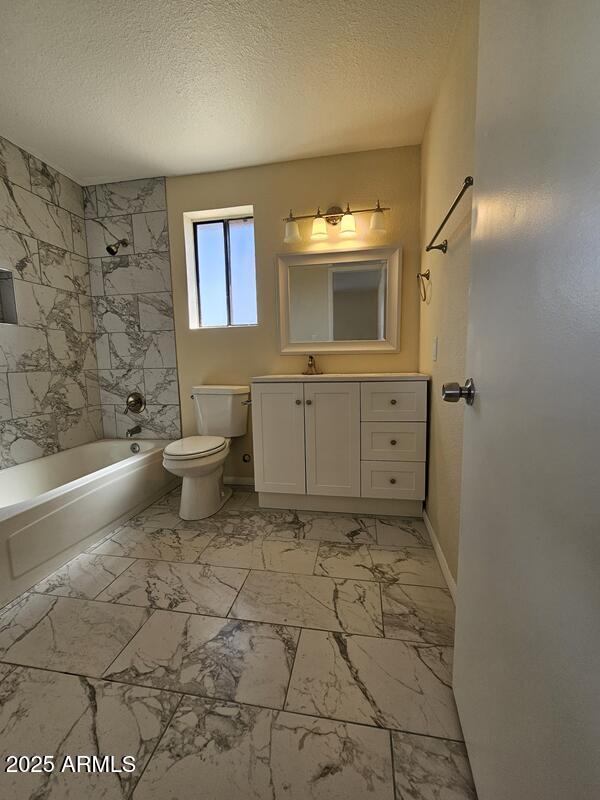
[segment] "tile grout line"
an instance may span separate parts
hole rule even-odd
[[[354,725],[371,730],[405,733],[443,741],[450,741],[464,744],[464,739],[457,739],[450,737],[444,737],[429,733],[423,733],[408,729],[383,727],[336,717],[325,717],[315,713],[311,714],[305,712],[272,707],[228,698],[197,694],[193,694],[188,691],[151,686],[115,678],[71,672],[65,670],[55,669],[13,662],[0,662],[0,663],[20,669],[33,670],[76,677],[82,677],[94,680],[152,690],[199,700],[230,703],[239,706],[244,706],[282,713],[283,712],[311,718],[334,722]]]
[[[384,639],[386,638],[385,633],[384,612],[383,611],[383,595],[382,586],[379,582],[379,588],[378,592],[379,596],[379,601],[381,616],[381,624],[382,636]]]
[[[392,784],[393,794],[394,798],[398,798],[401,800],[399,795],[397,791],[395,775],[395,763],[394,754],[393,739],[392,730],[388,730],[390,752],[392,776]]]
[[[87,291],[80,291],[72,288],[66,289],[63,287],[59,287],[41,280],[41,272],[39,281],[30,280],[21,276],[15,268],[9,266],[8,269],[13,275],[13,280],[27,285],[38,286],[52,289],[57,292],[62,292],[69,295],[75,295],[78,297],[92,297]],[[57,249],[63,249],[47,243],[42,240],[35,240],[41,242]],[[19,232],[9,228],[4,229],[23,236],[26,234],[19,234]],[[32,327],[34,326],[18,323],[18,327]],[[70,255],[74,255],[69,251],[64,251]],[[33,254],[39,256],[39,252]],[[4,226],[0,226],[0,230]],[[57,330],[63,330],[62,328]]]
[[[134,558],[132,563],[127,566],[120,572],[103,588],[98,592],[90,599],[96,601],[99,595],[108,590],[110,586],[114,584],[116,580],[125,574],[125,573],[136,565],[140,559]],[[121,556],[112,556],[117,558],[121,558]],[[102,554],[98,554],[99,557],[102,557]],[[125,604],[118,604],[121,605],[127,605]],[[110,556],[104,556],[107,557],[112,557]],[[98,601],[99,602],[105,602],[103,601]]]
[[[226,619],[237,619],[229,616],[232,609],[247,581],[249,577],[251,570],[247,570],[247,573],[241,585],[239,590],[237,592],[235,597],[229,607],[225,616]]]
[[[318,545],[316,552],[315,559],[313,566],[313,570],[312,575],[318,577],[316,573],[317,565],[319,564],[319,560],[321,549],[323,542],[319,540]]]
[[[300,648],[300,644],[304,628],[300,628],[300,630],[297,641],[292,664],[290,671],[288,682],[284,698],[282,710],[285,711],[288,702],[290,689],[291,687],[294,669],[296,665],[297,655]]]
[[[408,639],[387,637],[370,633],[324,628],[287,622],[272,622],[254,618],[229,616],[231,608],[226,616],[205,612],[194,612],[156,606],[143,606],[130,603],[124,603],[112,600],[100,600],[96,598],[88,598],[54,594],[49,592],[39,592],[32,588],[26,593],[44,597],[51,597],[81,602],[98,603],[108,606],[114,606],[118,608],[134,608],[149,611],[151,617],[155,611],[162,611],[190,616],[241,622],[246,622],[274,627],[282,626],[299,630],[306,630],[329,634],[340,634],[347,637],[362,637],[378,641],[399,642],[418,648],[431,648],[454,649],[453,645],[442,644]],[[136,633],[147,623],[145,621]],[[137,562],[145,559],[136,559]],[[20,597],[11,602],[16,602]],[[1,657],[0,663],[4,663]]]
[[[133,551],[129,555],[121,553],[99,553],[99,555],[109,555],[177,564],[191,564],[212,566],[227,569],[247,569],[251,571],[271,573],[279,575],[293,575],[297,577],[320,578],[336,581],[355,581],[387,587],[397,585],[428,589],[439,589],[445,592],[449,590],[445,587],[432,584],[414,583],[408,583],[397,578],[391,578],[387,580],[379,580],[375,578],[357,577],[352,576],[315,574],[316,562],[318,553],[315,557],[315,566],[312,573],[298,572],[287,570],[250,566],[252,567],[238,566],[202,561],[202,554],[211,544],[211,540],[203,546],[197,558],[193,561],[181,560],[172,560],[150,556],[138,555]],[[134,530],[151,533],[155,531],[170,531],[174,532],[188,530],[184,528],[149,528],[129,526],[125,524],[111,534],[107,538],[113,539],[113,535],[117,535],[123,527],[129,527]],[[213,539],[220,535],[230,536],[235,539],[244,539],[245,537],[241,535],[213,533]],[[271,541],[291,541],[288,539],[271,539]],[[197,535],[209,535],[209,531],[205,533],[201,532]],[[102,543],[106,543],[106,539],[97,544],[98,548]],[[114,542],[118,546],[125,546],[118,542]]]
[[[142,629],[150,620],[154,616],[155,610],[151,608],[146,610],[150,612],[147,618],[136,630],[126,643],[112,660],[106,667],[102,672],[101,677],[106,673],[123,652],[131,643],[136,636]],[[104,602],[102,601],[91,601],[94,602]]]
[[[276,708],[272,706],[264,706],[257,703],[243,702],[229,698],[183,692],[179,689],[160,688],[141,683],[135,683],[114,678],[95,675],[84,675],[78,672],[69,672],[63,670],[5,661],[0,662],[16,669],[29,670],[36,670],[40,672],[48,672],[53,675],[66,675],[76,678],[82,677],[97,681],[104,681],[108,683],[115,683],[121,686],[135,686],[140,689],[149,689],[199,700],[213,701],[219,703],[229,703],[239,706],[246,706],[282,713],[292,714],[313,719],[320,719],[357,726],[371,730],[407,733],[416,736],[423,736],[429,739],[437,739],[443,742],[456,742],[464,745],[464,739],[456,739],[446,736],[441,736],[431,733],[423,733],[405,728],[389,728],[376,725],[370,725],[366,722],[358,722],[338,717],[324,717],[319,714],[310,714],[305,711],[294,711],[284,708]],[[12,674],[14,670],[5,676],[4,680]]]
[[[352,720],[335,717],[328,717],[313,713],[269,706],[215,696],[196,694],[175,689],[159,688],[142,684],[129,683],[109,677],[102,677],[101,680],[140,688],[153,689],[194,699],[220,703],[230,703],[237,706],[245,706],[280,713],[287,713],[309,718],[329,721],[338,723],[354,725],[371,730],[375,730],[392,733],[397,732],[430,738],[442,741],[450,741],[464,744],[464,740],[440,736],[434,734],[418,732],[410,729],[382,727]],[[58,671],[46,670],[54,672]]]
[[[182,702],[185,695],[182,692],[162,732],[158,737],[154,747],[135,782],[132,782],[132,786],[127,796],[128,798],[132,798],[135,791],[143,776],[143,775],[150,764],[159,746],[167,732]]]

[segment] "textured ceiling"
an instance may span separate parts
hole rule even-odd
[[[463,4],[457,0],[223,0],[0,0],[0,133],[84,184],[152,175],[176,175],[329,154],[419,143]]]

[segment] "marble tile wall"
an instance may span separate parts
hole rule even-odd
[[[124,437],[127,429],[139,423],[143,427],[140,437],[170,439],[180,437],[180,413],[177,377],[167,218],[164,178],[145,179],[84,187],[85,222],[90,268],[93,322],[96,335],[99,392],[105,438]],[[134,389],[143,393],[147,401],[147,410],[138,416],[124,415],[126,395]],[[106,253],[106,245],[123,238],[130,242],[113,258]]]
[[[97,366],[84,219],[83,190],[75,182],[7,140],[0,138],[0,268],[12,271],[18,324],[0,323],[0,469],[94,440],[102,435],[99,386],[96,375]]]

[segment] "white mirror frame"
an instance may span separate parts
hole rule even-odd
[[[329,251],[284,253],[277,256],[279,299],[279,323],[282,354],[313,354],[398,352],[401,315],[401,247],[384,247]],[[368,259],[387,261],[386,310],[386,323],[385,338],[381,340],[356,340],[309,342],[289,342],[289,270],[291,266],[311,265],[362,262]]]

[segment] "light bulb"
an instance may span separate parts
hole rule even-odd
[[[319,208],[315,217],[313,221],[312,227],[311,240],[321,240],[326,239],[328,235],[327,230],[327,224],[325,218],[321,215],[320,208]]]
[[[356,235],[356,229],[355,220],[351,212],[348,204],[345,212],[342,217],[341,221],[340,230],[340,236],[347,237],[351,237]]]

